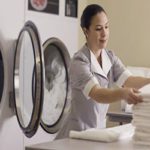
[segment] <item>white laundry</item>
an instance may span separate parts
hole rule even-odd
[[[149,121],[150,119],[150,118],[149,114],[147,114],[141,113],[141,115],[139,111],[138,113],[133,114],[134,120],[138,120],[142,121],[146,120]]]
[[[135,131],[137,133],[145,133],[150,135],[150,128],[148,127],[146,128],[136,128]]]
[[[150,102],[150,92],[149,94],[150,91],[148,91],[145,89],[150,87],[149,86],[148,84],[147,86],[140,90],[140,91],[144,91],[143,92],[139,94],[143,97],[143,101],[146,102]]]
[[[139,103],[133,106],[133,109],[137,110],[136,109],[138,110],[144,107],[145,109],[146,107],[146,109],[150,107],[150,102],[144,102],[146,101]],[[143,98],[143,100],[144,100],[144,99]]]
[[[111,128],[102,129],[98,129],[94,128],[83,131],[70,131],[69,137],[72,138],[82,139],[95,141],[106,142],[112,142],[116,141],[120,139],[127,138],[133,136],[134,131],[134,127],[130,124],[126,124],[128,125],[124,125]],[[128,132],[123,132],[126,131]]]
[[[149,96],[150,94],[150,84],[147,84],[147,85],[141,88],[140,90],[144,97],[144,94],[146,98],[147,96],[149,98],[148,94]]]
[[[133,116],[137,117],[135,116],[139,115],[138,116],[140,115],[144,117],[144,116],[148,116],[149,113],[150,115],[150,111],[145,109],[145,111],[143,107],[143,110],[137,110],[133,111]]]
[[[133,116],[132,114],[133,118],[138,118],[136,119],[141,118],[143,118],[144,116],[144,118],[149,120],[150,119],[150,115],[148,114],[140,114],[140,112],[136,112],[138,113],[134,113]]]
[[[79,132],[77,131],[70,131],[70,135],[68,135],[72,138],[84,139],[89,140],[97,141],[106,142],[110,142],[117,141],[119,137],[119,134],[116,132],[112,131],[108,131],[104,129],[95,129],[91,130],[88,130]]]
[[[143,124],[141,125],[142,124],[134,125],[132,122],[132,124],[135,128],[136,129],[135,132],[136,134],[136,130],[140,130],[138,129],[143,130],[143,129],[147,130],[148,133],[150,130],[150,126],[148,125],[143,126]]]
[[[141,93],[139,94],[142,96],[143,100],[143,102],[133,106],[133,116],[132,125],[136,126],[135,127],[135,132],[133,138],[134,143],[137,144],[144,145],[148,145],[149,147],[150,143],[150,84],[148,85],[147,85],[140,89]]]
[[[150,146],[150,142],[148,140],[148,142],[135,139],[133,142],[134,144],[139,145],[146,146]],[[149,150],[148,148],[147,150]]]
[[[141,133],[137,133],[136,134],[135,133],[133,137],[134,141],[135,144],[146,145],[150,145],[150,139],[148,134],[146,135],[145,135]]]
[[[147,109],[143,107],[142,109],[133,109],[133,114],[136,118],[136,116],[142,116],[140,117],[146,116],[150,116],[147,114],[150,114],[150,110]],[[149,107],[149,109],[150,109],[150,108]]]
[[[137,131],[135,135],[133,135],[139,139],[143,140],[144,141],[150,141],[150,134],[145,132],[146,133],[142,132]]]
[[[132,121],[135,125],[137,122],[137,124],[150,125],[150,120],[149,120],[145,117],[134,117],[133,121]]]
[[[135,132],[134,136],[133,137],[133,141],[135,144],[146,145],[150,145],[150,139],[148,133],[147,135],[143,135],[142,133]]]

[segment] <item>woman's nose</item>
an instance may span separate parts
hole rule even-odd
[[[101,35],[104,37],[107,35],[107,30],[104,28],[102,31]]]

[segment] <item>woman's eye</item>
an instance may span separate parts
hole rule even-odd
[[[110,27],[109,26],[105,26],[106,29]]]
[[[102,28],[97,28],[96,31],[100,31],[101,29]]]

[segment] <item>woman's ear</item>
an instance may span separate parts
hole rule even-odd
[[[83,28],[82,29],[87,39],[88,35],[87,30],[85,27]]]

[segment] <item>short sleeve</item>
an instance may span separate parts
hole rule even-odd
[[[89,60],[88,59],[84,54],[80,53],[80,55],[75,55],[75,56],[72,61],[70,66],[69,73],[70,77],[70,81],[72,88],[74,88],[78,90],[81,90],[86,97],[89,98],[88,96],[92,88],[97,84],[99,84],[98,80],[97,79],[92,73],[90,68],[90,64],[91,65]]]
[[[113,53],[113,59],[112,57],[113,61],[113,72],[114,80],[117,85],[117,86],[121,87],[128,78],[128,77],[132,75],[129,70],[128,70],[117,56]]]

